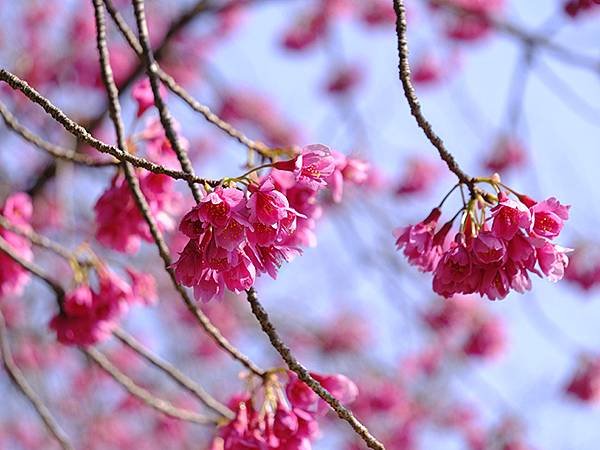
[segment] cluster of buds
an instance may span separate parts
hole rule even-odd
[[[473,181],[471,198],[451,220],[438,229],[438,222],[441,216],[441,206],[434,209],[423,222],[396,230],[397,248],[402,249],[410,264],[417,266],[421,271],[433,273],[433,291],[447,298],[457,294],[467,294],[478,293],[493,300],[505,298],[511,289],[523,293],[531,288],[530,274],[544,275],[553,282],[561,279],[568,264],[567,250],[552,241],[560,234],[570,209],[552,197],[541,202],[537,202],[526,195],[520,194],[501,183],[499,176],[495,175],[490,178],[480,178]],[[451,241],[447,238],[457,216],[461,216],[459,230]],[[480,183],[487,183],[494,188],[494,193],[485,192],[476,185]]]
[[[233,398],[229,405],[235,414],[234,418],[220,428],[210,447],[211,450],[271,449],[288,450],[311,450],[313,441],[319,436],[318,418],[324,416],[328,409],[328,405],[292,372],[288,372],[285,387],[280,381],[275,371],[266,375],[261,385],[250,390],[252,394],[247,393]],[[352,381],[343,375],[322,375],[314,373],[310,375],[342,403],[351,403],[358,396],[358,389]]]

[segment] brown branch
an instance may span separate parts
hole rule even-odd
[[[5,82],[14,89],[20,91],[32,101],[42,107],[46,112],[69,132],[89,145],[101,152],[109,154],[121,161],[126,161],[137,167],[142,168],[154,173],[167,175],[172,178],[185,180],[191,183],[207,183],[211,185],[219,184],[219,180],[209,180],[197,177],[181,171],[168,169],[143,158],[137,157],[114,146],[109,145],[95,138],[90,134],[83,127],[72,120],[61,110],[40,94],[26,82],[4,69],[0,69],[0,80]]]
[[[201,401],[206,406],[221,416],[229,419],[233,419],[233,413],[224,405],[215,399],[199,385],[180,371],[173,365],[163,360],[145,347],[132,336],[123,330],[119,328],[113,331],[113,335],[125,345],[144,359],[167,375],[174,381]]]
[[[123,167],[127,181],[132,191],[136,204],[147,224],[165,268],[175,288],[180,295],[187,308],[194,316],[199,324],[216,343],[222,349],[253,373],[259,376],[263,375],[264,371],[254,364],[250,359],[231,344],[211,322],[205,314],[197,308],[184,287],[178,283],[173,269],[169,249],[157,224],[151,213],[148,203],[139,185],[139,181],[130,165],[124,162]],[[101,68],[103,73],[103,79],[106,84],[111,106],[118,130],[120,119],[118,97],[118,90],[115,85],[106,49],[99,51]],[[95,14],[101,17],[98,32],[98,44],[100,49],[106,46],[105,37],[102,31],[103,26],[103,12],[98,1],[94,0]]]
[[[185,102],[195,111],[199,113],[209,122],[213,124],[246,147],[265,156],[269,155],[267,146],[261,142],[255,141],[249,138],[230,124],[222,119],[209,109],[209,107],[201,103],[194,98],[180,85],[156,63],[157,69],[157,75],[167,88]],[[132,49],[141,57],[143,57],[143,52],[140,44],[137,38],[126,22],[110,0],[104,0],[105,5],[115,24]]]
[[[139,41],[141,48],[147,76],[148,76],[153,94],[155,106],[159,113],[159,118],[168,140],[172,149],[175,153],[183,171],[193,177],[194,175],[194,169],[185,149],[182,146],[177,133],[174,128],[173,119],[167,106],[160,94],[160,81],[157,74],[158,67],[153,53],[150,44],[149,34],[145,14],[144,0],[132,0],[139,36]],[[199,187],[191,182],[187,182],[197,203],[200,202],[202,195]]]
[[[414,88],[411,81],[411,73],[408,59],[409,53],[407,39],[407,31],[406,14],[403,0],[394,0],[394,7],[396,14],[396,30],[398,42],[399,66],[399,77],[403,87],[404,93],[409,105],[411,113],[415,118],[417,123],[433,146],[436,148],[441,158],[447,165],[449,169],[456,175],[460,182],[468,186],[471,192],[474,193],[474,183],[471,177],[466,174],[459,166],[453,156],[446,148],[444,143],[440,137],[436,134],[431,125],[424,116]]]
[[[68,438],[64,431],[63,431],[41,399],[28,383],[25,377],[13,360],[12,354],[8,342],[6,326],[3,314],[0,312],[0,353],[5,370],[15,386],[27,399],[35,409],[37,414],[44,423],[45,427],[58,443],[63,450],[74,450],[74,448],[70,443]]]
[[[73,258],[73,253],[66,248],[46,237],[35,232],[35,231],[14,225],[2,215],[0,215],[0,228],[4,228],[27,239],[35,245],[49,250],[65,259],[70,260]]]
[[[0,252],[4,253],[17,264],[30,273],[41,280],[51,288],[56,295],[59,306],[62,308],[62,304],[64,299],[65,293],[64,289],[55,281],[46,275],[42,269],[33,263],[21,258],[13,249],[4,238],[0,237]]]
[[[0,102],[0,114],[6,126],[17,134],[26,141],[56,158],[63,159],[73,163],[79,164],[91,167],[99,167],[114,166],[119,163],[113,161],[99,161],[83,154],[77,153],[75,151],[58,146],[47,141],[36,135],[19,123],[15,117],[10,113],[3,103]]]
[[[289,369],[298,375],[299,379],[305,383],[335,411],[339,418],[347,422],[352,428],[371,449],[382,450],[386,449],[353,414],[350,410],[343,406],[338,399],[331,395],[318,381],[313,378],[305,367],[293,356],[289,347],[280,338],[274,326],[270,321],[268,314],[259,301],[255,289],[252,288],[247,291],[247,298],[253,313],[259,322],[262,329],[269,339],[272,345],[286,363]]]
[[[84,353],[89,357],[103,370],[109,375],[129,393],[153,409],[163,414],[176,419],[201,425],[217,425],[217,420],[193,412],[188,410],[177,408],[169,402],[156,397],[146,390],[138,385],[109,361],[107,357],[95,348],[80,349]]]
[[[170,44],[175,36],[193,21],[193,19],[202,13],[213,10],[209,6],[206,0],[199,0],[172,22],[160,43],[155,53],[157,60],[162,59],[166,54]],[[46,183],[54,177],[56,172],[56,162],[52,161],[45,167],[35,181],[33,182],[29,192],[33,194],[42,190]],[[125,92],[143,72],[144,66],[140,63],[125,77],[123,82],[119,86],[120,92]],[[92,119],[85,122],[84,127],[92,132],[98,128],[104,119],[108,111],[106,107],[102,112]]]

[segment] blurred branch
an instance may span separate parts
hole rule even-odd
[[[167,375],[180,386],[185,389],[197,398],[206,406],[221,416],[230,419],[234,417],[232,411],[215,399],[199,385],[189,378],[175,367],[152,353],[132,336],[122,329],[118,328],[113,331],[113,335],[125,345],[144,359]]]
[[[268,337],[272,345],[286,363],[289,369],[298,375],[299,379],[305,383],[335,411],[339,418],[347,422],[366,444],[369,448],[377,450],[385,450],[384,445],[376,439],[362,423],[355,417],[351,411],[342,405],[340,401],[333,396],[316,380],[314,379],[305,367],[293,356],[289,347],[280,338],[277,331],[274,326],[270,321],[268,314],[260,303],[256,292],[254,288],[250,288],[247,292],[247,299],[250,304],[252,312],[257,319],[263,331]]]
[[[205,314],[195,306],[186,289],[178,283],[173,269],[169,250],[164,238],[153,217],[146,199],[139,185],[139,181],[134,172],[128,164],[123,164],[126,178],[137,206],[148,225],[150,231],[164,265],[173,285],[181,297],[189,311],[193,314],[197,321],[218,346],[253,373],[261,377],[264,372],[245,355],[230,343],[211,322]],[[117,135],[121,145],[123,144],[122,123],[120,116],[120,107],[118,99],[118,92],[112,76],[105,39],[104,24],[104,13],[99,0],[93,0],[97,23],[97,40],[99,51],[101,69],[109,98]]]
[[[176,36],[189,25],[191,24],[196,17],[205,12],[211,11],[208,0],[199,0],[181,13],[171,24],[155,50],[155,56],[157,60],[161,60],[167,53],[171,43]],[[47,182],[54,177],[56,169],[56,162],[52,160],[43,170],[40,176],[35,181],[31,183],[35,188],[36,192],[41,191]],[[141,62],[125,77],[123,82],[118,87],[120,92],[126,91],[143,72],[144,66]],[[108,106],[105,106],[99,114],[84,124],[84,128],[93,132],[99,127],[108,112]]]
[[[456,2],[445,0],[429,0],[430,3],[436,6],[442,7],[451,12],[460,16],[481,18],[486,21],[497,30],[514,37],[518,39],[528,46],[539,47],[544,48],[566,61],[585,68],[590,69],[600,75],[600,60],[592,57],[575,52],[553,41],[548,37],[544,35],[529,32],[512,23],[493,16],[483,14],[473,11],[461,6]]]
[[[199,113],[209,122],[213,124],[246,147],[267,157],[268,154],[266,145],[260,142],[251,139],[247,137],[229,123],[223,120],[210,110],[208,106],[202,104],[195,99],[180,85],[155,62],[156,64],[156,73],[159,78],[167,87],[171,91],[185,102],[195,111]],[[136,53],[139,57],[143,57],[143,52],[140,44],[137,38],[126,22],[110,0],[104,0],[105,5],[114,22],[119,30],[130,46]]]
[[[202,425],[217,425],[219,421],[187,410],[177,408],[169,402],[154,396],[149,392],[135,383],[132,379],[127,376],[111,363],[106,356],[96,349],[93,348],[81,349],[91,359],[103,370],[119,384],[129,393],[150,407],[170,417],[184,421]]]
[[[211,185],[219,184],[219,180],[210,180],[194,176],[184,172],[168,169],[143,158],[137,157],[114,146],[111,146],[95,138],[90,134],[83,127],[72,120],[61,110],[40,94],[26,82],[4,69],[0,69],[0,80],[5,82],[14,89],[20,91],[32,101],[42,107],[49,115],[69,132],[101,152],[109,154],[121,161],[126,161],[137,167],[142,168],[154,173],[167,175],[175,179],[181,179],[195,183],[207,183]]]
[[[0,114],[6,126],[11,129],[25,140],[34,146],[46,152],[56,158],[62,159],[79,164],[92,167],[116,166],[117,162],[111,161],[99,161],[86,155],[78,153],[72,150],[61,147],[46,141],[33,133],[23,126],[17,120],[8,110],[3,103],[0,102]]]
[[[195,176],[193,167],[185,149],[183,148],[174,128],[173,118],[169,110],[160,93],[160,82],[157,75],[157,66],[155,58],[150,46],[150,41],[145,12],[144,0],[132,0],[137,25],[138,29],[139,41],[142,51],[143,60],[154,98],[154,104],[159,114],[160,121],[171,148],[175,153],[183,171],[193,177]],[[187,182],[197,203],[201,201],[201,193],[199,187],[192,182]]]
[[[0,237],[0,251],[6,254],[7,256],[24,269],[45,283],[53,290],[56,295],[57,301],[60,307],[62,308],[62,304],[64,299],[65,293],[64,289],[60,285],[45,274],[42,269],[33,263],[26,260],[18,255],[12,248],[4,238]]]
[[[65,259],[69,260],[73,260],[73,254],[71,251],[52,240],[44,236],[39,234],[32,230],[17,226],[13,224],[2,215],[0,213],[0,228],[4,228],[27,239],[35,245],[49,250]]]
[[[17,389],[23,394],[32,405],[48,431],[58,443],[63,450],[74,450],[74,448],[70,443],[68,438],[41,399],[31,387],[23,374],[14,362],[8,341],[5,321],[2,312],[0,312],[0,352],[3,364],[8,375]]]

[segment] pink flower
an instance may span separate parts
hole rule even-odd
[[[59,313],[52,318],[48,327],[56,333],[58,341],[66,345],[73,345],[90,346],[107,339],[132,300],[132,291],[127,284],[108,269],[104,269],[99,275],[99,286],[96,292],[87,285],[80,285],[65,296],[63,308],[63,312]]]
[[[481,231],[472,243],[472,250],[476,258],[483,264],[492,264],[501,262],[505,257],[507,250],[504,241],[499,238],[491,231]]]
[[[273,225],[277,224],[287,217],[291,210],[287,199],[284,194],[276,189],[272,178],[266,176],[257,187],[251,186],[249,189],[251,193],[248,202],[247,206],[250,212],[249,220],[252,222],[258,221],[264,225]]]
[[[136,205],[126,180],[120,176],[116,176],[112,181],[111,185],[98,200],[95,206],[97,228],[96,233],[96,238],[100,243],[117,251],[128,253],[135,253],[139,248],[142,240],[151,241],[152,237],[145,221]],[[181,196],[174,189],[174,180],[167,176],[141,171],[139,175],[140,186],[147,199],[151,211],[161,230],[172,230],[175,224],[172,217],[177,211]]]
[[[245,206],[245,202],[244,193],[240,190],[233,188],[227,188],[217,187],[214,191],[204,196],[198,205],[197,210],[199,219],[204,222],[219,228],[225,227],[229,222],[232,217],[242,217],[238,214]]]
[[[454,245],[444,253],[436,267],[434,272],[433,283],[433,291],[445,297],[449,297],[458,293],[472,293],[474,289],[473,281],[475,281],[472,257],[470,252],[463,242],[454,243]]]
[[[492,358],[498,356],[504,349],[506,340],[504,327],[502,321],[494,318],[487,319],[476,323],[472,329],[462,349],[466,355],[484,358]]]
[[[595,357],[585,357],[580,360],[579,366],[565,389],[566,392],[576,397],[580,400],[587,403],[600,403],[600,358]]]
[[[440,173],[440,166],[438,162],[426,158],[416,157],[411,159],[407,162],[407,166],[396,188],[396,194],[402,196],[412,194],[423,193],[429,190],[435,181],[439,179]]]
[[[312,144],[303,148],[300,154],[293,159],[288,161],[281,161],[274,164],[275,169],[293,172],[296,178],[297,183],[316,190],[326,185],[326,179],[334,172],[335,166],[334,159],[329,148],[320,144]]]
[[[484,164],[486,168],[492,172],[497,172],[502,173],[511,168],[517,168],[524,165],[526,158],[526,152],[523,147],[522,143],[513,138],[507,137],[502,137],[496,144]]]
[[[507,240],[511,240],[520,228],[529,229],[531,222],[531,214],[528,208],[523,203],[511,199],[503,193],[500,193],[498,198],[499,202],[492,210],[493,223],[492,230],[498,237]]]
[[[149,273],[145,273],[139,272],[130,267],[126,267],[126,271],[130,278],[131,282],[132,296],[130,300],[135,303],[139,303],[145,305],[152,305],[158,301],[156,282],[155,278]]]
[[[332,154],[335,164],[335,168],[332,174],[326,180],[334,202],[339,203],[342,199],[344,188],[346,182],[357,185],[364,184],[368,178],[369,163],[359,159],[351,157],[347,157],[341,153],[334,150]]]
[[[358,66],[350,66],[348,67],[343,67],[334,72],[328,81],[326,87],[327,92],[338,95],[345,94],[352,90],[359,84],[362,79],[362,72]]]
[[[421,85],[434,84],[440,81],[444,74],[441,63],[437,58],[430,54],[424,56],[414,64],[412,72],[412,79],[416,85]]]
[[[0,251],[0,298],[6,295],[14,294],[19,295],[23,290],[30,278],[29,272],[7,255]],[[8,197],[0,208],[0,213],[6,220],[15,225],[25,229],[31,229],[30,225],[32,214],[32,205],[29,196],[23,193],[15,193]],[[0,236],[6,243],[18,256],[26,261],[31,261],[33,256],[31,245],[28,239],[0,227]]]
[[[435,207],[426,219],[419,223],[396,231],[395,236],[397,237],[396,244],[398,249],[402,249],[410,264],[414,265],[422,271],[427,272],[433,271],[438,262],[441,255],[441,245],[434,245],[435,230],[442,211]]]
[[[532,230],[536,235],[551,239],[552,239],[559,235],[563,227],[564,221],[568,219],[570,206],[562,205],[556,198],[552,197],[531,207],[531,211],[533,218]]]
[[[148,78],[143,78],[134,85],[131,94],[133,98],[137,103],[138,107],[136,115],[139,117],[149,108],[154,105],[154,97],[150,82]],[[160,96],[164,98],[167,94],[165,87],[160,83],[159,88]]]
[[[548,242],[543,241],[536,247],[536,255],[541,270],[551,282],[557,282],[563,278],[565,270],[569,263],[569,259],[566,253],[570,251],[570,250]]]

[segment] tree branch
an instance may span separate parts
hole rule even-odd
[[[255,141],[247,137],[229,123],[223,120],[213,112],[212,112],[208,106],[202,104],[194,98],[156,63],[157,69],[157,75],[167,88],[191,107],[195,111],[199,113],[209,122],[213,124],[246,147],[264,156],[269,156],[268,149],[266,145],[261,142]],[[140,44],[137,38],[126,22],[110,0],[103,0],[108,11],[117,27],[130,46],[136,53],[139,57],[143,57],[143,52]]]
[[[433,146],[436,148],[441,158],[452,172],[456,175],[460,182],[468,186],[472,194],[474,193],[474,183],[471,177],[466,174],[459,166],[453,156],[446,148],[444,143],[440,137],[436,134],[431,125],[423,115],[419,101],[411,81],[411,74],[408,59],[409,52],[406,34],[407,32],[406,14],[403,0],[394,0],[394,7],[396,14],[396,30],[398,41],[399,67],[399,77],[403,87],[404,93],[409,105],[411,113],[414,116],[417,123]]]
[[[24,395],[34,408],[48,431],[54,438],[63,450],[74,450],[74,448],[70,443],[68,438],[64,431],[63,431],[41,399],[28,383],[25,377],[15,363],[8,343],[6,326],[3,314],[0,312],[0,352],[3,364],[10,378],[17,389]]]
[[[274,326],[270,321],[268,314],[259,301],[255,289],[252,288],[247,291],[247,299],[250,304],[253,313],[259,322],[262,329],[269,339],[272,345],[286,363],[289,369],[298,375],[299,379],[305,383],[335,411],[339,418],[347,422],[352,428],[362,439],[366,443],[369,448],[377,450],[385,450],[384,445],[378,441],[360,421],[354,416],[352,412],[341,404],[339,400],[332,396],[318,381],[313,378],[305,367],[293,356],[289,347],[280,338]]]
[[[183,171],[193,177],[195,176],[193,167],[185,149],[181,145],[181,143],[174,128],[173,119],[166,104],[162,98],[160,92],[160,81],[157,74],[158,67],[154,56],[150,46],[149,36],[145,14],[144,0],[132,0],[138,31],[140,44],[147,75],[150,83],[153,94],[155,106],[158,110],[161,123],[171,147],[177,156]],[[191,182],[187,182],[197,203],[200,202],[202,196],[199,187]]]
[[[218,421],[214,419],[186,410],[175,407],[169,402],[154,396],[149,392],[135,383],[132,379],[127,376],[109,361],[107,357],[95,348],[81,349],[90,358],[103,370],[109,375],[129,393],[157,411],[176,419],[201,425],[217,425]]]
[[[168,247],[158,226],[152,215],[147,201],[140,187],[139,182],[132,168],[127,164],[123,164],[126,178],[131,189],[137,206],[148,225],[150,231],[164,265],[173,285],[181,297],[189,311],[193,314],[197,321],[218,346],[256,375],[262,376],[264,371],[254,364],[250,359],[231,344],[211,322],[205,314],[196,307],[185,288],[177,282],[174,271],[171,267],[172,263]],[[100,63],[103,74],[103,79],[106,85],[113,114],[117,123],[116,128],[122,128],[118,125],[120,121],[120,107],[118,101],[118,90],[115,85],[110,66],[103,29],[104,25],[103,14],[99,0],[93,0],[98,23],[97,39],[99,48]]]
[[[226,406],[219,402],[201,387],[171,364],[163,360],[146,348],[132,336],[122,329],[118,328],[113,331],[113,335],[126,346],[167,375],[174,381],[201,401],[206,406],[221,416],[229,419],[233,419],[234,415]]]
[[[167,175],[175,179],[180,179],[185,180],[191,183],[206,183],[210,185],[216,185],[221,181],[200,178],[181,171],[168,169],[143,158],[137,157],[114,146],[111,146],[95,138],[90,134],[83,127],[72,120],[61,110],[40,94],[26,82],[4,69],[0,69],[0,80],[5,82],[14,89],[20,91],[32,101],[42,107],[44,110],[70,133],[94,148],[103,153],[107,153],[121,161],[126,161],[137,167],[142,168],[154,173]]]
[[[6,126],[11,129],[22,138],[36,147],[56,158],[63,159],[73,163],[79,164],[91,167],[99,167],[114,166],[119,163],[113,161],[99,161],[83,154],[77,153],[75,151],[58,146],[47,141],[36,135],[19,123],[15,117],[10,113],[3,103],[0,102],[0,114]]]

